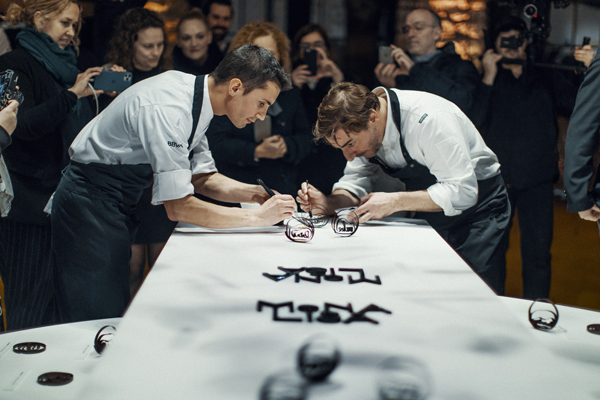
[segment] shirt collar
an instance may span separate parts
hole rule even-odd
[[[434,52],[420,57],[415,56],[411,59],[416,63],[423,63],[431,61],[431,60],[441,52],[441,50],[437,49],[439,50],[435,50]]]

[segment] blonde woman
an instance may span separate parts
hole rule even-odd
[[[9,6],[4,19],[7,26],[26,25],[16,36],[16,48],[0,57],[0,71],[11,70],[18,76],[18,85],[25,99],[19,106],[18,123],[12,137],[12,145],[2,153],[9,170],[15,195],[8,217],[0,219],[0,271],[5,287],[7,329],[22,329],[53,321],[51,317],[45,317],[54,289],[50,261],[50,219],[43,209],[59,183],[62,170],[68,162],[68,147],[81,128],[95,115],[89,101],[92,90],[87,83],[102,71],[100,66],[81,72],[76,68],[81,22],[81,12],[79,4],[72,0],[25,0],[22,6],[14,3]]]

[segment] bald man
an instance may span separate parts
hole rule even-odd
[[[423,8],[413,10],[407,16],[401,33],[406,37],[407,47],[406,51],[392,44],[392,55],[395,62],[391,64],[378,64],[375,69],[375,73],[382,86],[389,88],[396,88],[404,90],[417,90],[438,95],[454,103],[469,116],[479,82],[479,75],[474,65],[469,61],[462,60],[460,56],[456,54],[452,41],[441,48],[436,47],[442,36],[441,18],[432,10]]]

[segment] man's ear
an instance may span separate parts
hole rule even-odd
[[[376,123],[379,119],[379,114],[377,110],[371,110],[370,116],[369,118],[369,122],[372,123]]]
[[[244,93],[244,89],[242,81],[238,78],[232,78],[229,83],[228,94],[231,96],[233,96]]]
[[[434,31],[436,35],[436,42],[438,42],[440,41],[442,37],[442,33],[443,31],[441,27],[436,27],[435,26]]]

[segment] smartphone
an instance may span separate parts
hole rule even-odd
[[[582,47],[589,44],[591,40],[591,38],[586,36],[586,37],[583,38],[582,46],[580,47]]]
[[[393,64],[394,60],[391,53],[392,53],[392,48],[389,46],[379,46],[379,62],[385,64]]]
[[[271,115],[266,115],[264,120],[257,119],[253,124],[254,128],[254,134],[255,142],[258,143],[262,142],[267,137],[271,136]]]
[[[95,90],[114,91],[121,92],[128,88],[132,82],[132,72],[120,72],[108,70],[103,70],[100,74],[94,77],[93,85]]]
[[[305,50],[303,62],[308,65],[309,70],[311,74],[311,76],[313,76],[317,74],[317,51],[313,49],[310,48]]]
[[[20,105],[23,103],[24,97],[22,93],[18,89],[18,76],[11,70],[7,70],[0,74],[0,109],[4,109],[8,104],[10,100],[16,100]]]

